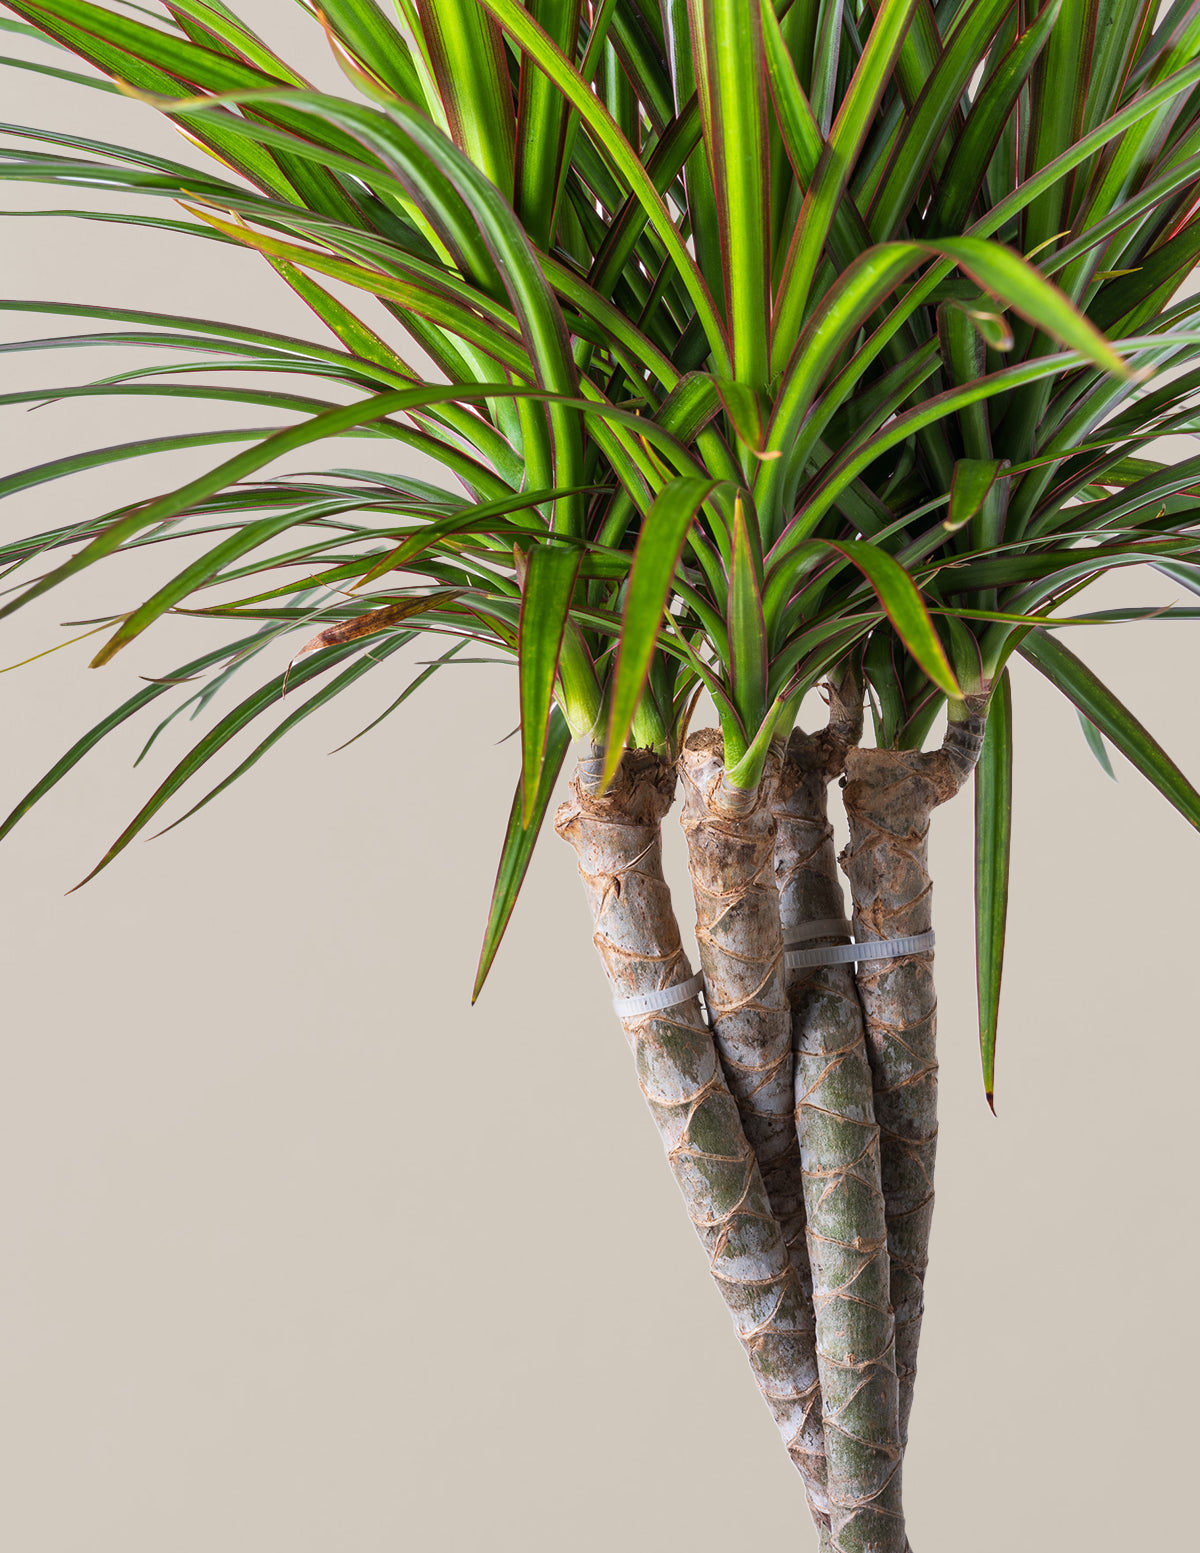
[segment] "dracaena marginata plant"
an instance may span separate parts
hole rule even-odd
[[[316,91],[220,0],[166,0],[156,12],[70,0],[7,0],[25,68],[135,97],[179,128],[182,161],[41,126],[6,126],[1,166],[7,179],[114,196],[114,208],[72,212],[255,251],[319,318],[326,344],[193,317],[15,298],[2,304],[64,332],[7,348],[130,346],[156,359],[91,383],[8,394],[6,405],[92,395],[258,405],[280,424],[127,442],[8,475],[3,493],[167,447],[247,444],[186,485],[2,545],[8,614],[106,558],[160,546],[162,585],[106,622],[97,667],[169,613],[210,621],[219,640],[141,688],[80,740],[13,810],[6,831],[108,732],[148,708],[201,709],[257,667],[271,676],[225,710],[155,790],[97,866],[104,867],[286,690],[285,715],[188,814],[233,782],[293,727],[367,673],[387,682],[380,721],[444,663],[481,646],[515,661],[522,760],[474,990],[491,966],[573,740],[579,760],[555,827],[575,850],[602,955],[652,1115],[758,1385],[779,1424],[825,1548],[904,1553],[901,1473],[923,1305],[937,1123],[928,835],[931,812],[976,773],[979,1029],[990,1100],[1007,892],[1012,725],[1007,660],[1020,652],[1064,694],[1098,753],[1113,742],[1195,826],[1200,796],[1140,724],[1061,640],[1061,632],[1134,612],[1079,613],[1075,595],[1109,569],[1148,562],[1200,594],[1199,460],[1165,466],[1149,444],[1193,425],[1199,302],[1175,300],[1200,251],[1200,3],[1147,0],[792,0],[399,0],[395,15],[362,0],[327,0],[308,11],[348,81],[342,97]],[[678,791],[697,911],[699,976],[685,954],[660,863],[661,824]],[[272,473],[279,456],[346,434],[383,444],[381,462],[302,476]],[[838,779],[850,824],[848,921],[826,807]],[[441,652],[410,683],[391,660],[419,635]],[[405,448],[435,459],[441,483],[393,471]],[[827,725],[798,729],[801,700],[822,687]],[[688,731],[705,692],[720,726]]]

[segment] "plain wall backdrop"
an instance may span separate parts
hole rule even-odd
[[[800,1487],[754,1388],[661,1155],[593,949],[573,857],[547,830],[498,962],[476,1008],[468,997],[516,770],[516,676],[507,666],[450,668],[361,743],[327,756],[387,704],[431,651],[419,644],[302,726],[218,801],[165,838],[133,848],[87,889],[66,896],[203,726],[178,719],[134,772],[129,769],[153,722],[131,724],[88,757],[0,848],[4,1023],[0,1125],[0,1544],[16,1553],[517,1553],[815,1546]],[[1017,663],[1014,885],[994,1119],[982,1099],[974,1019],[970,794],[936,815],[933,836],[943,1086],[936,1229],[906,1487],[912,1537],[920,1553],[1187,1546],[1197,1439],[1195,834],[1118,755],[1113,784],[1087,752],[1074,713],[1031,668]],[[115,225],[16,217],[3,222],[0,293],[172,310],[322,337],[317,323],[254,255]],[[81,732],[143,683],[218,640],[208,623],[171,620],[94,673],[90,639],[0,677],[0,812],[8,810]],[[1067,637],[1195,778],[1200,777],[1192,629],[1151,619]],[[236,410],[100,399],[0,417],[3,468],[173,429],[239,424]],[[172,547],[99,570],[0,626],[0,669],[76,633],[59,623],[129,608],[182,562]],[[136,461],[9,498],[0,509],[8,537],[166,490],[226,455],[216,451]],[[6,70],[6,118],[192,155],[152,109]],[[0,357],[4,390],[82,381],[149,358],[110,350]],[[242,7],[283,54],[338,91],[318,26],[283,0]],[[1152,573],[1130,572],[1093,590],[1081,607],[1172,602],[1179,591]],[[379,462],[381,445],[359,441],[316,451],[289,468]],[[92,194],[6,187],[7,206],[102,205]],[[680,917],[690,925],[682,842],[672,816],[666,830]],[[3,338],[69,331],[70,322],[4,314]],[[234,680],[239,696],[283,665],[286,647]],[[250,745],[211,767],[214,782]]]

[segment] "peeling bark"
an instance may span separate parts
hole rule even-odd
[[[787,972],[795,1067],[796,1125],[800,1143],[827,1458],[833,1546],[840,1553],[869,1548],[885,1553],[904,1553],[906,1542],[901,1501],[901,1453],[895,1350],[879,1139],[861,1007],[851,965],[824,965]],[[789,742],[774,812],[777,826],[775,868],[785,931],[844,918],[845,905],[827,811],[827,785],[844,768],[846,740],[830,730],[810,738],[797,729]],[[847,942],[848,934],[835,932],[804,939],[804,948]]]
[[[801,1474],[814,1520],[825,1538],[829,1521],[810,1311],[807,1306],[696,996],[669,1009],[622,1019],[640,1083],[665,1146],[668,1159],[760,1389],[778,1423],[788,1452]],[[610,788],[601,798],[591,795],[576,776],[570,800],[557,811],[556,830],[574,847],[594,923],[594,941],[617,996],[628,997],[677,985],[691,977],[661,866],[661,822],[672,801],[675,777],[671,767],[650,752],[628,751]]]
[[[900,1435],[905,1443],[913,1396],[932,1210],[937,1128],[936,1002],[932,952],[860,963],[858,988],[866,1018],[867,1049],[873,1076],[875,1115],[881,1129],[882,1178],[891,1269],[891,1297],[895,1313]],[[858,749],[847,754],[844,796],[851,842],[840,858],[854,894],[854,934],[859,941],[902,937],[927,932],[932,924],[931,884],[927,864],[927,837],[932,810],[956,794],[977,762],[983,734],[982,701],[971,697],[972,714],[962,722],[950,722],[941,749],[929,752]]]

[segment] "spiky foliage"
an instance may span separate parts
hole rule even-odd
[[[571,733],[607,748],[606,776],[628,739],[674,753],[698,687],[716,700],[732,782],[753,788],[771,739],[786,734],[802,695],[848,654],[861,655],[880,743],[917,747],[948,697],[1002,678],[1007,655],[1021,650],[1194,821],[1200,800],[1152,739],[1055,637],[1065,600],[1105,569],[1151,560],[1194,590],[1193,461],[1168,468],[1144,453],[1153,438],[1192,425],[1196,302],[1172,300],[1200,245],[1192,208],[1200,169],[1200,15],[1181,3],[1157,22],[1148,0],[1031,8],[996,0],[931,10],[913,0],[847,5],[800,0],[779,12],[724,0],[674,7],[428,0],[391,21],[372,7],[336,0],[316,14],[353,89],[345,99],[318,94],[222,4],[168,4],[160,21],[71,0],[9,8],[100,71],[86,76],[41,59],[11,63],[145,96],[215,159],[210,169],[34,127],[9,127],[5,177],[146,196],[139,222],[259,251],[335,336],[330,348],[207,320],[11,299],[4,307],[87,324],[70,342],[162,349],[163,366],[63,390],[62,394],[166,395],[260,405],[294,422],[260,433],[192,433],[186,445],[252,444],[175,492],[4,546],[4,563],[33,569],[8,611],[104,557],[163,539],[211,532],[218,542],[117,621],[99,665],[168,611],[188,609],[260,628],[184,668],[218,677],[288,632],[306,629],[321,651],[289,675],[293,692],[336,667],[268,743],[423,630],[499,649],[519,660],[523,766],[479,977],[495,953]],[[354,469],[307,480],[254,477],[282,453],[345,434],[386,438],[437,458],[447,486]],[[1003,930],[1007,806],[983,804],[979,848],[981,1007],[989,1091]],[[284,685],[276,677],[228,713],[156,791],[102,861],[108,862]],[[6,479],[5,493],[185,440],[89,451]],[[143,690],[79,745],[18,807],[14,820],[107,729],[171,689]],[[379,300],[393,324],[369,322],[335,298],[329,279]],[[995,718],[980,782],[1003,785],[1008,728]],[[240,389],[197,384],[204,368],[246,374]],[[206,591],[244,578],[242,598],[211,607]],[[301,594],[286,576],[299,567],[318,587]],[[415,340],[434,369],[408,362]]]
[[[1168,466],[1153,455],[1156,437],[1194,429],[1200,300],[1175,300],[1200,251],[1200,2],[1141,0],[796,0],[781,6],[744,0],[398,0],[398,22],[361,0],[310,7],[350,85],[344,98],[316,92],[218,0],[165,0],[161,15],[70,0],[7,0],[16,31],[57,43],[94,67],[81,75],[62,54],[9,63],[140,97],[211,159],[174,160],[41,128],[8,126],[0,168],[10,180],[144,197],[135,222],[257,252],[331,331],[329,347],[209,320],[24,300],[0,304],[74,330],[53,343],[152,348],[163,362],[84,385],[7,396],[7,404],[77,395],[172,396],[263,406],[280,424],[91,450],[7,477],[0,495],[163,447],[250,444],[177,490],[3,545],[11,612],[108,556],[204,534],[213,543],[112,623],[98,666],[171,611],[234,624],[236,637],[145,686],[81,740],[12,812],[5,831],[111,729],[199,675],[184,704],[206,705],[246,663],[270,662],[273,676],[226,712],[156,789],[100,863],[103,867],[285,689],[305,697],[192,813],[297,724],[423,632],[444,639],[442,661],[477,643],[516,662],[523,767],[503,847],[476,991],[498,947],[572,736],[590,746],[601,788],[631,745],[676,757],[699,692],[716,703],[729,792],[751,794],[807,692],[829,675],[867,696],[881,748],[918,750],[944,707],[955,722],[992,699],[977,787],[977,912],[983,1066],[990,1095],[1007,892],[1011,723],[1007,659],[1021,652],[1074,703],[1095,746],[1109,738],[1196,827],[1200,794],[1056,633],[1130,612],[1070,614],[1070,601],[1102,572],[1148,562],[1200,594],[1199,458]],[[434,457],[445,484],[358,468],[298,478],[268,472],[279,455],[342,435],[381,439]],[[386,716],[413,686],[388,684]]]

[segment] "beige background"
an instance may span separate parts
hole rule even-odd
[[[16,1553],[444,1553],[813,1545],[800,1490],[748,1376],[662,1161],[593,952],[570,853],[547,835],[491,982],[474,1011],[468,994],[516,765],[514,676],[504,667],[447,671],[366,741],[325,756],[391,699],[419,651],[397,659],[297,732],[216,805],[66,897],[198,728],[174,723],[144,767],[129,771],[149,722],[99,748],[1,848],[5,1020],[0,1098],[0,1544]],[[933,1273],[907,1481],[912,1533],[920,1553],[1188,1546],[1196,1451],[1194,833],[1119,759],[1115,785],[1091,761],[1073,715],[1032,670],[1017,666],[1016,854],[996,1121],[982,1099],[972,1015],[970,799],[959,799],[934,825],[945,1112]],[[252,257],[96,224],[5,222],[0,291],[189,311],[315,334],[317,327]],[[208,627],[171,623],[94,675],[85,642],[0,678],[5,811],[82,730],[141,683],[208,645]],[[1153,621],[1069,638],[1196,778],[1200,773],[1189,628]],[[5,467],[187,424],[235,425],[232,411],[96,403],[2,414]],[[62,639],[59,622],[129,606],[181,559],[167,550],[105,572],[0,628],[0,667]],[[8,500],[2,532],[13,535],[166,488],[213,458],[172,455]],[[179,140],[146,109],[27,79],[5,112],[183,153]],[[131,363],[129,352],[3,358],[4,386],[74,382]],[[251,10],[298,61],[330,80],[313,28],[291,7],[259,1]],[[1094,603],[1165,602],[1177,594],[1159,578],[1132,573],[1094,592]],[[328,463],[379,459],[360,441],[321,454]],[[7,338],[59,327],[6,316]],[[15,190],[5,204],[85,203]],[[681,840],[669,824],[671,862],[682,889]]]

